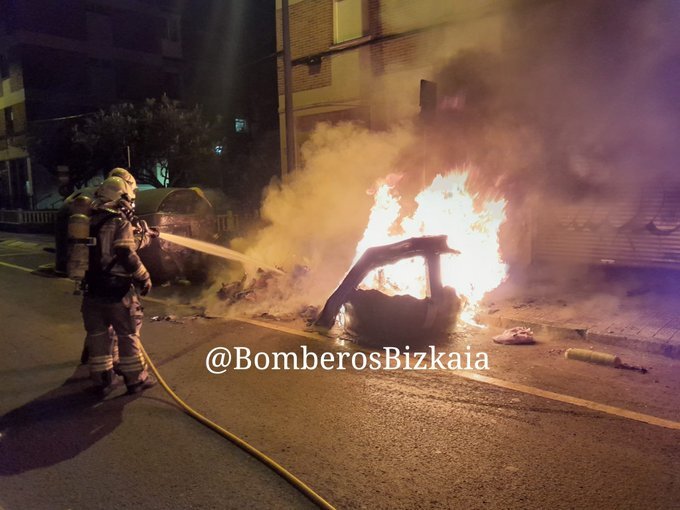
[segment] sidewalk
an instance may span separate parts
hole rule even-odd
[[[610,268],[572,269],[570,275],[564,275],[564,268],[541,268],[526,278],[507,281],[485,298],[479,319],[486,324],[503,328],[526,326],[532,328],[537,337],[584,339],[594,345],[605,344],[680,359],[680,275],[667,271]]]

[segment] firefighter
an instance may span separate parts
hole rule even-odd
[[[86,342],[89,353],[88,361],[92,378],[99,393],[105,397],[114,387],[115,374],[113,368],[114,339],[108,331],[110,325],[118,337],[119,361],[117,368],[124,378],[129,394],[137,393],[155,385],[156,379],[149,374],[139,346],[139,331],[143,315],[137,291],[143,296],[147,294],[152,286],[149,274],[136,252],[139,245],[135,238],[133,226],[122,210],[134,200],[135,190],[122,177],[114,176],[106,179],[97,189],[92,205],[92,214],[90,226],[90,236],[96,239],[94,246],[90,248],[90,258],[84,281],[85,289],[82,306],[83,321],[87,333]]]
[[[159,233],[157,229],[148,226],[147,222],[139,219],[134,212],[137,187],[136,180],[128,170],[120,167],[116,167],[109,172],[108,177],[120,177],[126,183],[125,193],[118,202],[119,208],[121,212],[130,222],[134,228],[134,234],[137,244],[136,249],[138,250],[148,246],[154,237],[158,237]],[[109,326],[109,334],[113,340],[113,354],[114,372],[119,375],[122,375],[118,365],[119,358],[117,337],[111,326]],[[88,362],[88,347],[86,341],[81,356],[81,363],[84,364]],[[139,321],[137,334],[141,326],[141,320]],[[88,207],[91,206],[91,199],[88,199]]]
[[[108,177],[119,177],[125,181],[128,190],[132,190],[124,198],[120,200],[120,208],[125,217],[130,221],[134,229],[135,239],[138,241],[137,250],[147,247],[154,237],[158,237],[159,233],[155,228],[149,227],[146,221],[139,218],[135,213],[135,199],[137,188],[136,180],[129,171],[123,168],[118,167],[113,169],[109,172]]]

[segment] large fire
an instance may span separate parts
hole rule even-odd
[[[506,266],[500,257],[498,231],[505,218],[505,199],[482,201],[468,190],[468,172],[452,172],[444,176],[438,175],[430,185],[415,197],[417,208],[411,216],[403,216],[395,179],[389,179],[378,187],[374,194],[375,200],[364,235],[357,247],[355,263],[368,247],[388,244],[413,237],[433,235],[446,235],[449,247],[459,251],[458,255],[446,254],[441,256],[442,283],[454,288],[463,301],[461,320],[472,323],[479,303],[485,294],[498,286],[506,277]],[[361,284],[361,288],[378,290],[389,295],[410,295],[421,299],[428,295],[426,265],[423,257],[416,257],[377,269],[368,274]]]

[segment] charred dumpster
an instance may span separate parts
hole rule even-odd
[[[149,226],[157,228],[161,231],[205,241],[213,241],[216,234],[216,219],[210,204],[199,188],[162,188],[137,192],[135,212],[139,217],[147,222]],[[191,280],[201,280],[205,275],[206,262],[204,255],[189,249],[155,238],[147,247],[139,251],[140,257],[150,273],[155,285],[176,278],[187,278]],[[80,197],[87,196],[92,197],[96,188],[83,188],[75,192],[66,199],[57,216],[55,235],[56,246],[55,271],[59,274],[65,274],[68,255],[68,244],[67,227],[71,204]]]
[[[350,270],[343,281],[327,301],[315,324],[321,330],[331,329],[340,313],[345,329],[359,336],[362,343],[373,345],[398,345],[406,343],[435,342],[445,337],[448,330],[456,321],[461,303],[454,289],[443,286],[441,278],[440,255],[446,253],[459,253],[447,246],[446,236],[432,236],[409,239],[388,245],[369,248]],[[418,256],[424,257],[427,268],[429,294],[424,300],[406,295],[389,296],[377,290],[357,288],[365,276],[372,270],[399,260]]]
[[[199,188],[161,188],[137,193],[136,214],[151,226],[168,233],[205,241],[214,241],[216,234],[216,219],[211,205]],[[155,283],[165,282],[174,278],[187,278],[192,281],[204,278],[207,264],[206,255],[164,240],[155,238],[148,247],[140,251],[140,256],[150,272]]]

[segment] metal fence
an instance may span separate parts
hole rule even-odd
[[[18,209],[20,210],[0,210],[0,223],[3,223],[17,225],[44,225],[55,223],[57,211],[55,210],[35,210],[31,211]]]

